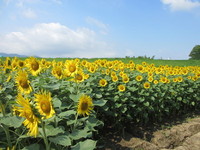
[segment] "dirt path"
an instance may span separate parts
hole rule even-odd
[[[195,117],[197,118],[189,119],[183,123],[174,126],[170,128],[153,132],[152,135],[151,139],[145,140],[144,140],[140,138],[132,137],[130,133],[125,133],[125,138],[116,137],[111,140],[110,142],[116,144],[109,144],[113,146],[104,149],[109,150],[115,150],[113,149],[120,150],[200,150],[200,117]]]

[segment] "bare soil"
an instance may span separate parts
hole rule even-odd
[[[111,128],[106,131],[109,131],[105,135],[104,144],[103,148],[99,149],[106,150],[200,150],[200,116],[196,116],[191,118],[191,117],[186,119],[173,122],[171,121],[170,123],[159,126],[143,127],[136,127],[136,126],[127,128],[122,132],[117,132]]]

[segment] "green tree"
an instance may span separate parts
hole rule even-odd
[[[197,45],[194,47],[193,48],[189,55],[191,58],[189,59],[200,59],[200,45]]]

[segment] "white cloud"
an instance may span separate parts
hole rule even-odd
[[[86,20],[86,22],[90,24],[91,25],[98,27],[100,29],[100,33],[105,34],[109,33],[108,32],[108,25],[107,25],[100,21],[96,19],[91,17],[87,17]]]
[[[66,26],[62,25],[58,23],[42,23],[36,25],[32,28],[19,32],[12,32],[6,35],[0,37],[0,51],[8,53],[14,53],[26,55],[35,55],[43,57],[99,57],[115,57],[115,52],[110,44],[103,41],[99,41],[96,33],[88,28],[80,28],[76,30],[71,29]]]
[[[194,8],[200,7],[200,3],[199,1],[185,0],[161,0],[162,3],[169,6],[170,10],[173,11],[188,10],[190,10]]]

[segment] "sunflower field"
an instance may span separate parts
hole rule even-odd
[[[186,67],[164,65],[156,66],[152,63],[143,62],[136,65],[132,59],[128,63],[118,60],[97,59],[91,62],[83,59],[74,59],[58,61],[54,60],[40,59],[33,57],[22,59],[15,57],[0,60],[0,149],[9,149],[7,150],[21,149],[25,150],[29,149],[40,150],[44,149],[48,150],[53,149],[57,150],[68,149],[76,150],[81,149],[85,150],[96,149],[98,146],[98,142],[101,137],[101,129],[105,126],[112,126],[121,129],[125,128],[128,123],[147,124],[150,122],[158,122],[167,117],[192,112],[200,109],[200,66],[184,66]]]

